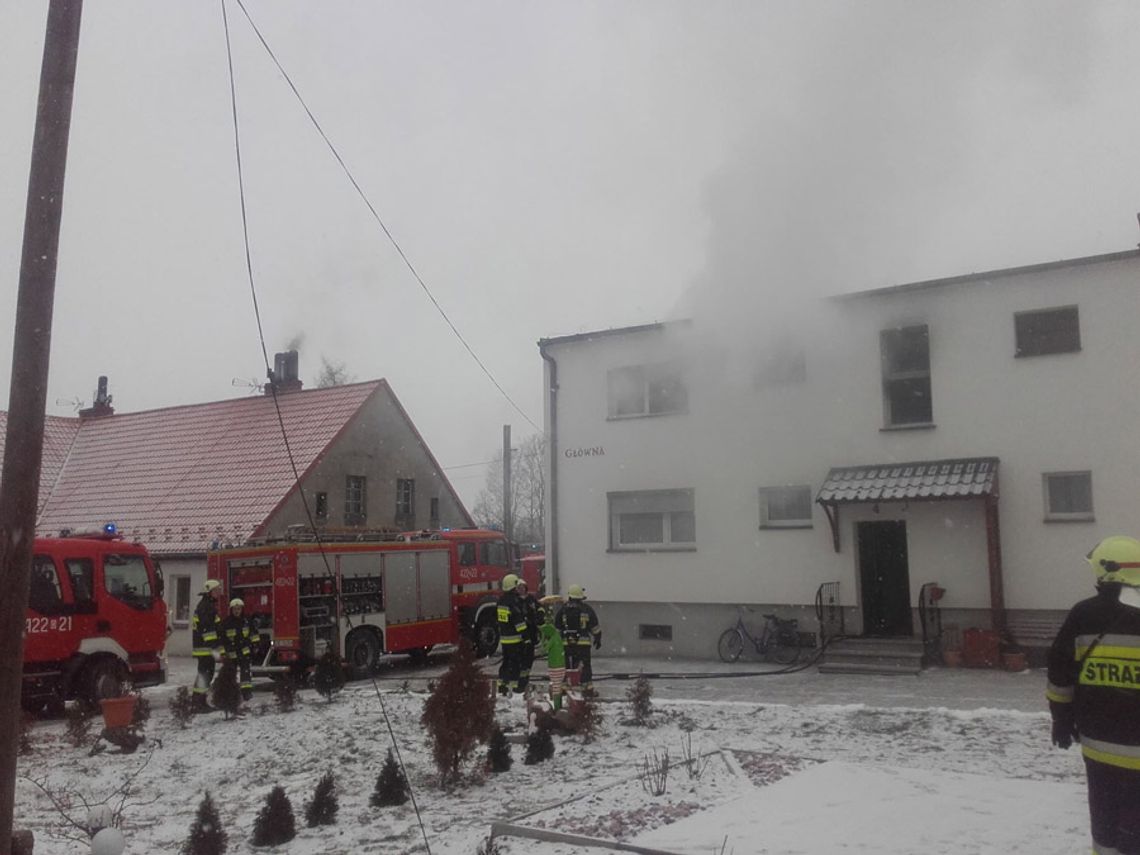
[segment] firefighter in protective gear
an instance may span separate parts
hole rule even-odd
[[[257,648],[260,638],[255,622],[244,614],[244,601],[239,598],[235,598],[230,601],[229,615],[222,621],[220,630],[226,657],[236,662],[239,672],[239,683],[242,699],[247,702],[252,699],[252,688],[251,665],[253,651]]]
[[[523,638],[528,629],[527,616],[525,606],[518,593],[519,577],[514,574],[507,574],[502,581],[503,592],[497,603],[497,622],[502,648],[502,661],[500,665],[498,688],[500,694],[507,695],[514,691],[520,691],[520,675],[523,657]]]
[[[214,676],[215,666],[215,655],[221,643],[219,632],[221,622],[218,614],[215,595],[220,587],[220,582],[211,578],[205,582],[192,619],[192,653],[197,665],[197,673],[193,689],[193,707],[196,712],[208,712],[207,694]]]
[[[534,595],[530,593],[526,581],[520,578],[515,588],[523,607],[526,617],[526,628],[523,632],[523,638],[521,644],[520,668],[518,686],[520,691],[524,691],[529,684],[530,676],[540,638],[540,627],[542,623],[542,610]]]
[[[1098,595],[1077,603],[1068,614],[1049,651],[1047,696],[1053,723],[1052,742],[1064,750],[1079,741],[1086,766],[1093,853],[1140,853],[1140,541],[1120,536],[1105,539],[1086,556],[1097,578]]]
[[[567,591],[568,602],[560,609],[555,618],[555,626],[561,633],[565,644],[567,669],[581,668],[580,680],[583,688],[593,689],[591,657],[593,649],[599,649],[601,645],[601,631],[596,613],[585,601],[585,592],[581,585],[571,585]]]

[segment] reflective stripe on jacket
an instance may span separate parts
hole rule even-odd
[[[1100,595],[1078,602],[1069,612],[1049,651],[1046,695],[1054,716],[1071,716],[1077,730],[1084,756],[1090,760],[1132,770],[1140,770],[1140,611],[1120,604],[1115,598]]]
[[[192,617],[192,654],[196,657],[212,656],[213,652],[219,647],[221,642],[219,637],[220,621],[213,596],[207,593],[203,593]]]
[[[501,643],[505,645],[519,644],[523,639],[523,633],[527,627],[526,608],[516,593],[512,590],[503,593],[498,600],[496,614]]]

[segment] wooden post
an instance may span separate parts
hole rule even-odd
[[[0,853],[11,853],[15,791],[25,622],[38,499],[58,245],[82,0],[52,0],[48,9],[35,131],[33,140],[17,306],[6,441],[0,490],[0,608],[0,744]]]

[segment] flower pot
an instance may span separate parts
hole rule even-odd
[[[100,700],[105,727],[109,729],[114,728],[129,727],[132,722],[136,698],[133,694],[120,697]]]
[[[944,665],[949,668],[957,668],[961,666],[962,662],[962,654],[960,650],[944,650],[942,654]]]
[[[1027,670],[1027,655],[1023,652],[1007,652],[1002,654],[1002,659],[1005,670],[1016,672]]]

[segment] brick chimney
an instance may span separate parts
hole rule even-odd
[[[107,376],[99,376],[92,407],[80,410],[78,414],[80,418],[93,418],[113,415],[112,396],[107,393],[108,381]]]
[[[298,376],[298,353],[295,349],[290,351],[276,353],[274,359],[273,380],[278,394],[299,391],[304,387]],[[273,391],[268,385],[265,390],[266,394],[272,395]]]

